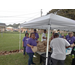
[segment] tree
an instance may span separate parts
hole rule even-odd
[[[53,9],[46,14],[48,14],[52,13],[62,16],[75,20],[75,9]],[[75,37],[75,33],[74,31],[74,35]]]
[[[57,14],[61,16],[62,16],[75,20],[75,9],[53,9],[46,14],[48,14],[52,13]]]

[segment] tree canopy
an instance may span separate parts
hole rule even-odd
[[[46,14],[48,14],[52,13],[62,16],[75,20],[75,9],[53,9]]]

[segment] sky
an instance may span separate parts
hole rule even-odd
[[[15,24],[19,23],[22,23],[26,21],[29,21],[36,18],[41,17],[41,9],[0,9],[0,23],[6,23],[6,25],[17,23]],[[53,10],[51,9],[42,9],[43,14],[42,12],[42,14],[43,16],[47,14],[50,10]]]

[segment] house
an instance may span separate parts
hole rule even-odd
[[[13,31],[18,32],[19,30],[19,28],[13,28]]]
[[[13,32],[13,27],[9,26],[10,27],[6,27],[6,31],[10,31]]]
[[[4,23],[0,23],[0,32],[4,32],[6,29],[6,24]]]

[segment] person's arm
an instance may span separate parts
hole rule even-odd
[[[24,42],[22,42],[22,47],[24,47]]]
[[[27,44],[27,46],[32,48],[35,47],[29,44]]]
[[[68,41],[64,39],[65,41],[65,47],[67,48],[72,47]]]
[[[22,47],[24,47],[24,44],[25,38],[23,38]]]
[[[47,39],[47,36],[46,38],[44,33],[43,32],[42,37],[43,39]]]
[[[39,43],[39,41],[35,41],[38,43]]]
[[[42,37],[43,39],[47,39],[47,37]]]
[[[71,46],[66,46],[66,48],[68,48],[72,46],[70,45]]]
[[[52,44],[52,40],[50,43],[50,49],[51,51],[53,47]]]
[[[37,39],[39,39],[39,34],[37,32],[37,37],[38,35]]]
[[[33,48],[32,44],[31,46],[31,41],[30,38],[27,42],[27,46]]]

